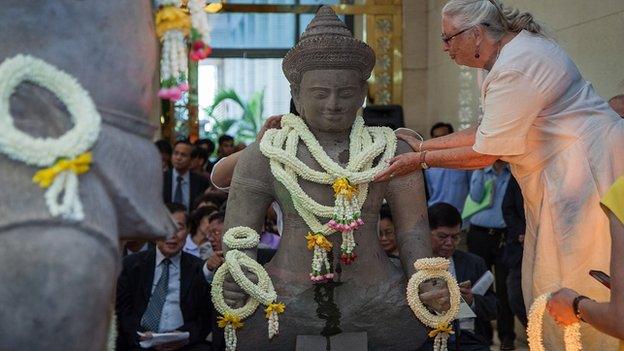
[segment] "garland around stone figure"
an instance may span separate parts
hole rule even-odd
[[[353,235],[355,230],[364,224],[360,212],[367,196],[369,184],[377,173],[387,167],[386,161],[394,156],[396,149],[396,136],[390,128],[382,127],[365,127],[363,117],[357,117],[350,132],[349,159],[346,167],[342,167],[328,156],[302,119],[292,114],[282,116],[282,128],[268,130],[260,143],[260,150],[269,159],[272,173],[279,182],[289,191],[295,208],[311,230],[306,237],[308,248],[313,251],[312,270],[309,277],[316,283],[332,279],[333,275],[327,256],[333,245],[325,237],[339,231],[342,235],[341,260],[346,264],[351,264],[356,257],[354,250],[356,243]],[[301,187],[298,182],[298,177],[314,183],[331,185],[334,191],[335,199],[335,206],[325,206],[312,199]],[[323,171],[314,170],[296,157],[300,140],[305,145],[313,157],[323,169]],[[378,164],[373,166],[374,160],[381,156]],[[324,224],[318,218],[328,219]]]
[[[408,281],[407,290],[407,299],[410,307],[418,319],[427,326],[433,329],[428,335],[434,338],[434,351],[447,351],[447,341],[450,335],[454,333],[451,327],[451,323],[456,317],[459,311],[460,301],[460,291],[456,280],[448,271],[450,263],[449,259],[439,258],[425,258],[417,260],[414,264],[416,271]],[[419,287],[421,283],[434,278],[438,278],[446,281],[450,296],[450,309],[443,314],[439,315],[432,314],[426,307],[421,300],[419,294]]]
[[[83,208],[79,197],[78,176],[89,170],[92,156],[90,150],[98,138],[101,124],[101,117],[88,93],[75,78],[40,59],[26,55],[18,55],[4,61],[0,66],[0,152],[12,159],[33,166],[45,168],[35,173],[32,180],[41,187],[47,189],[44,197],[51,216],[78,221],[84,218]],[[35,137],[16,128],[13,118],[10,113],[10,98],[19,84],[26,81],[34,83],[52,92],[67,107],[73,127],[58,138],[43,138]]]
[[[243,327],[242,320],[252,315],[260,304],[266,305],[265,313],[269,323],[268,328],[269,338],[272,338],[279,333],[279,327],[278,314],[285,312],[284,304],[276,302],[277,295],[269,275],[260,264],[239,250],[255,248],[259,242],[259,236],[253,229],[246,227],[233,227],[224,234],[223,243],[231,250],[226,253],[224,263],[214,274],[211,292],[213,303],[217,311],[222,315],[218,320],[219,327],[224,328],[226,350],[231,351],[236,350],[237,339],[236,334],[236,329]],[[239,308],[233,308],[226,304],[223,294],[223,284],[228,272],[234,280],[249,296],[244,306]],[[258,277],[258,285],[250,281],[243,272],[242,267],[246,268]]]

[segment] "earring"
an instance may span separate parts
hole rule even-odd
[[[478,59],[479,57],[480,59],[479,47],[477,46],[474,56],[474,58]]]

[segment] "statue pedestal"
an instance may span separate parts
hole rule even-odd
[[[318,335],[298,335],[296,341],[296,351],[328,351],[333,350],[337,351],[341,350],[358,351],[367,351],[367,332],[358,332],[356,333],[340,333],[328,338]]]

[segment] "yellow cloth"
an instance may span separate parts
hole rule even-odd
[[[602,198],[601,203],[606,207],[624,224],[624,176],[620,176],[616,181],[605,196]]]

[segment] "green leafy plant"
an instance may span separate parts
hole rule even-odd
[[[211,126],[210,131],[205,131],[203,136],[212,140],[216,146],[219,136],[226,134],[234,136],[237,141],[247,143],[254,141],[264,122],[263,111],[264,90],[254,93],[248,101],[244,101],[233,89],[224,89],[218,91],[214,99],[213,104],[205,109],[206,115]],[[233,102],[242,109],[242,115],[235,117],[216,117],[215,113],[219,107],[227,101]]]

